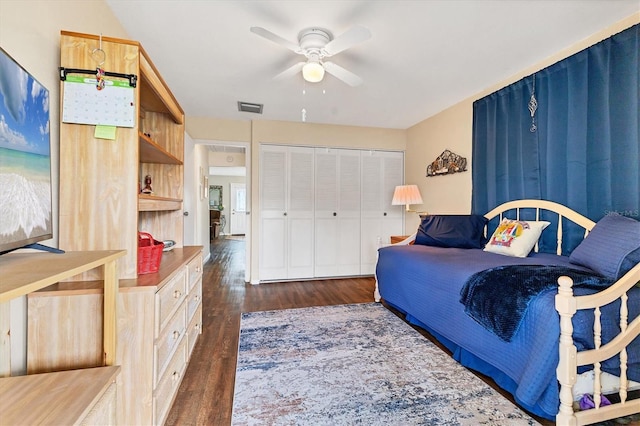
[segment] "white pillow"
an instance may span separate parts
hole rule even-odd
[[[520,221],[503,218],[501,222],[498,226],[485,246],[484,251],[516,257],[527,257],[537,242],[542,232],[550,223],[546,221]]]

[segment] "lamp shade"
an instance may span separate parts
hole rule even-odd
[[[324,68],[320,62],[313,61],[309,61],[303,66],[302,70],[303,78],[307,81],[313,83],[319,82],[323,79],[325,71]]]
[[[393,197],[392,201],[392,205],[406,205],[408,210],[408,204],[422,204],[423,202],[420,192],[417,185],[402,185],[400,186],[396,186]]]

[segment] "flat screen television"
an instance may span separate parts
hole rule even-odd
[[[52,238],[52,199],[51,154],[49,105],[49,91],[11,57],[4,49],[0,48],[0,254],[27,246],[31,246],[40,241]]]

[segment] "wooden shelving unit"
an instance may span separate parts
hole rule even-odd
[[[136,279],[120,279],[118,301],[118,332],[119,338],[116,360],[121,369],[117,387],[117,421],[112,424],[133,425],[163,424],[179,387],[195,343],[202,330],[202,246],[188,246],[165,252],[158,273],[141,275]],[[28,296],[28,324],[31,331],[28,340],[28,371],[40,373],[68,369],[69,363],[80,363],[87,367],[95,366],[100,354],[92,338],[99,330],[99,324],[89,321],[103,295],[94,282],[55,284]],[[57,324],[68,322],[66,334],[56,338],[52,337]],[[69,346],[80,347],[69,357]],[[33,340],[39,344],[30,345]]]
[[[121,249],[112,251],[70,252],[61,254],[45,253],[11,253],[0,257],[0,269],[3,275],[0,285],[0,303],[32,293],[70,277],[94,269],[99,269],[103,279],[102,283],[103,291],[103,365],[109,367],[102,367],[33,375],[0,378],[0,423],[5,425],[41,424],[46,425],[75,424],[85,421],[89,424],[97,419],[90,416],[96,406],[103,410],[99,415],[102,420],[111,418],[115,419],[115,380],[120,370],[120,366],[113,366],[116,357],[117,329],[117,318],[116,301],[118,293],[118,278],[116,272],[116,261],[126,254]]]
[[[112,251],[70,252],[61,254],[43,253],[12,253],[0,257],[0,268],[3,272],[3,277],[0,283],[0,303],[28,294],[87,271],[98,268],[102,270],[104,292],[103,331],[104,365],[112,365],[115,359],[116,339],[116,297],[118,293],[118,278],[116,272],[116,260],[126,255],[121,249]]]
[[[184,112],[139,42],[108,37],[86,34],[61,31],[61,66],[70,69],[95,69],[96,65],[91,52],[100,45],[105,54],[104,70],[111,72],[136,75],[135,99],[136,119],[133,128],[117,127],[115,141],[94,138],[95,126],[60,122],[60,248],[67,250],[90,250],[125,249],[128,253],[119,264],[118,276],[122,279],[135,279],[137,275],[137,248],[139,231],[150,233],[156,240],[174,240],[177,248],[183,246],[184,148]],[[149,195],[138,193],[146,175],[151,175],[153,193]],[[87,274],[77,279],[90,281],[94,276]],[[61,96],[64,100],[64,84],[61,84]]]
[[[135,91],[135,123],[132,128],[117,127],[115,141],[94,138],[95,126],[60,122],[60,247],[64,250],[93,250],[124,249],[127,253],[118,266],[117,276],[120,280],[118,328],[121,336],[116,359],[122,370],[117,388],[118,422],[122,424],[162,424],[174,398],[195,341],[201,330],[201,290],[202,262],[201,247],[183,247],[184,221],[183,209],[184,185],[184,112],[139,42],[102,36],[61,31],[61,67],[72,69],[95,69],[96,65],[91,53],[99,47],[105,52],[104,71],[138,76]],[[92,315],[102,294],[92,286],[95,274],[85,273],[67,282],[30,295],[28,299],[28,321],[39,334],[34,336],[36,341],[49,335],[48,327],[62,320],[56,314],[77,318],[68,329]],[[94,365],[99,353],[91,337],[96,333],[79,333],[68,332],[64,342],[50,342],[55,348],[29,346],[28,370],[35,372],[45,372],[74,363],[88,367]],[[157,240],[174,240],[176,244],[173,250],[163,254],[159,273],[137,276],[138,232],[147,232]],[[84,339],[83,352],[71,354],[66,349],[66,343]],[[140,194],[140,188],[148,174],[151,178],[152,194]],[[87,322],[83,327],[92,331],[99,325]],[[61,101],[64,102],[64,84],[61,84]],[[48,303],[62,308],[49,308]]]

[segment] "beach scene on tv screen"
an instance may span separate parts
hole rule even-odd
[[[0,49],[0,244],[33,238],[51,233],[51,177],[49,121],[49,94],[47,90]]]

